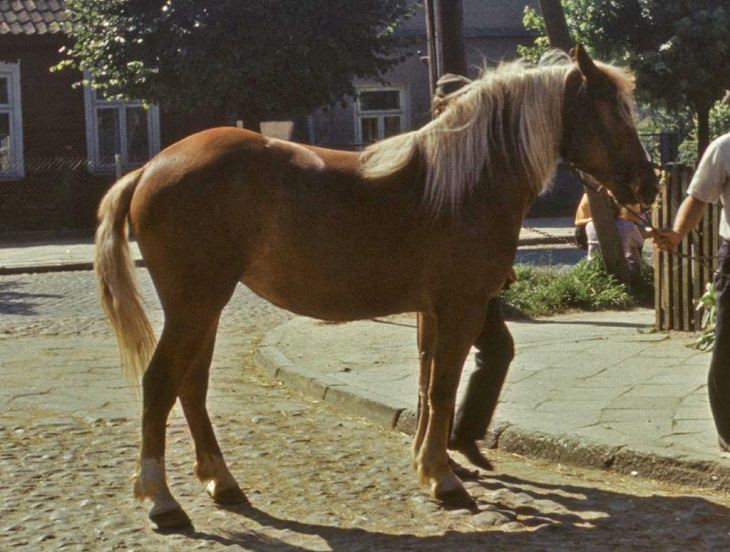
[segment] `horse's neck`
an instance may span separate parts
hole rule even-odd
[[[524,166],[512,157],[508,158],[499,153],[492,158],[491,170],[484,170],[478,186],[482,194],[486,196],[489,203],[504,205],[509,213],[518,213],[518,218],[522,219],[536,197],[535,184],[531,181],[532,176],[525,170]]]

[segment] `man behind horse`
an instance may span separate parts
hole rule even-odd
[[[499,296],[489,301],[482,331],[473,345],[476,349],[475,362],[476,368],[469,379],[462,403],[456,413],[450,434],[448,449],[460,452],[475,466],[491,471],[493,467],[480,450],[476,442],[483,438],[492,419],[509,366],[514,356],[514,342],[502,315]],[[433,116],[437,117],[448,108],[449,100],[461,88],[471,82],[467,77],[446,73],[438,80],[432,107]],[[507,286],[517,278],[512,270]],[[464,470],[458,470],[463,475],[470,475]]]

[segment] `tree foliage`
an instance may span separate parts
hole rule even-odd
[[[233,0],[68,0],[72,45],[64,51],[64,61],[59,65],[87,69],[94,77],[94,86],[106,97],[133,98],[189,110],[213,109],[217,112],[256,121],[265,117],[292,116],[335,102],[352,93],[352,79],[378,77],[402,59],[402,42],[394,33],[397,23],[412,12],[414,0],[261,0],[256,2]]]
[[[709,139],[709,111],[730,86],[730,40],[727,33],[730,28],[730,0],[562,0],[568,25],[576,40],[583,42],[600,58],[609,59],[628,64],[636,72],[638,91],[643,98],[672,111],[690,107],[696,113],[699,146],[702,150]],[[532,28],[541,29],[540,17],[533,11],[528,10],[524,22]],[[544,41],[537,46],[544,46]]]

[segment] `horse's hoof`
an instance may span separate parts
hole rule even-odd
[[[248,504],[248,499],[238,485],[217,491],[217,490],[210,494],[216,504],[224,506],[228,506],[244,504]]]
[[[185,529],[192,526],[191,520],[182,508],[174,508],[174,509],[158,512],[150,513],[149,518],[157,527],[160,531],[171,531]]]
[[[458,487],[443,491],[436,491],[435,498],[441,502],[444,507],[449,510],[465,509],[475,511],[478,509],[477,504],[469,494],[463,487]]]

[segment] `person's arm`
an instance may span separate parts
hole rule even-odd
[[[674,225],[672,229],[659,230],[653,236],[655,242],[659,248],[666,250],[674,250],[682,239],[693,229],[698,225],[704,213],[707,203],[699,200],[691,196],[687,196],[680,206],[676,216]]]
[[[577,208],[575,218],[575,226],[582,226],[588,223],[591,219],[592,215],[591,216],[590,206],[587,194],[585,192],[582,196]]]

